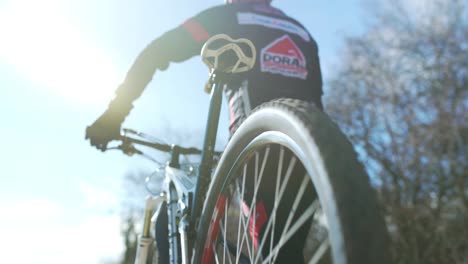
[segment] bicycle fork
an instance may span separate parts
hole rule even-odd
[[[155,209],[159,207],[162,202],[166,200],[164,193],[159,196],[150,196],[146,198],[145,214],[143,226],[143,233],[138,238],[137,252],[134,264],[146,264],[148,257],[150,251],[152,251],[153,240],[154,240],[151,236],[152,215]]]

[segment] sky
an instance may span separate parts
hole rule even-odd
[[[102,263],[119,258],[123,248],[120,236],[120,204],[125,194],[123,180],[125,173],[140,171],[150,171],[156,167],[151,163],[135,157],[127,157],[117,152],[102,153],[91,147],[84,139],[84,131],[105,109],[116,87],[123,79],[127,70],[141,49],[153,39],[204,9],[217,4],[222,4],[222,0],[193,1],[189,0],[140,0],[136,1],[124,0],[0,0],[0,134],[2,150],[0,154],[0,258],[2,263]],[[172,64],[167,71],[157,73],[125,122],[124,126],[148,133],[170,142],[179,143],[181,138],[188,138],[186,145],[201,146],[209,98],[202,90],[208,76],[207,70],[198,57],[181,64]],[[318,42],[326,93],[327,82],[339,60],[339,52],[344,35],[357,34],[362,30],[364,20],[359,0],[300,1],[276,0],[272,3],[303,23]],[[227,113],[224,106],[219,128],[218,149],[228,141]]]

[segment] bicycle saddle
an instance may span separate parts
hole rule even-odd
[[[211,71],[215,70],[221,72],[234,74],[248,71],[253,68],[255,64],[256,52],[255,46],[253,44],[250,40],[243,38],[235,40],[225,34],[219,34],[210,38],[204,45],[201,52],[201,56],[203,61]]]

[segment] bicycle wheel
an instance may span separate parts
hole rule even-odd
[[[203,211],[199,223],[193,258],[193,263],[387,263],[387,233],[365,171],[358,161],[352,146],[336,125],[326,115],[310,104],[294,99],[280,99],[262,105],[249,116],[233,136],[224,153],[216,170],[206,197]]]

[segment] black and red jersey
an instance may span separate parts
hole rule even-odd
[[[307,30],[298,22],[277,9],[266,4],[251,4],[242,4],[221,5],[206,10],[188,20],[176,28],[167,32],[153,41],[142,51],[129,71],[125,81],[117,92],[117,97],[126,97],[121,100],[130,103],[138,97],[151,79],[156,69],[165,70],[171,62],[181,62],[199,54],[204,43],[212,36],[219,34],[226,34],[235,39],[240,38],[247,38],[253,42],[257,50],[256,64],[252,70],[248,72],[237,74],[227,86],[225,91],[229,101],[231,127],[231,131],[235,130],[245,115],[253,108],[262,103],[276,98],[285,97],[294,98],[314,102],[321,108],[322,83],[317,44]]]

